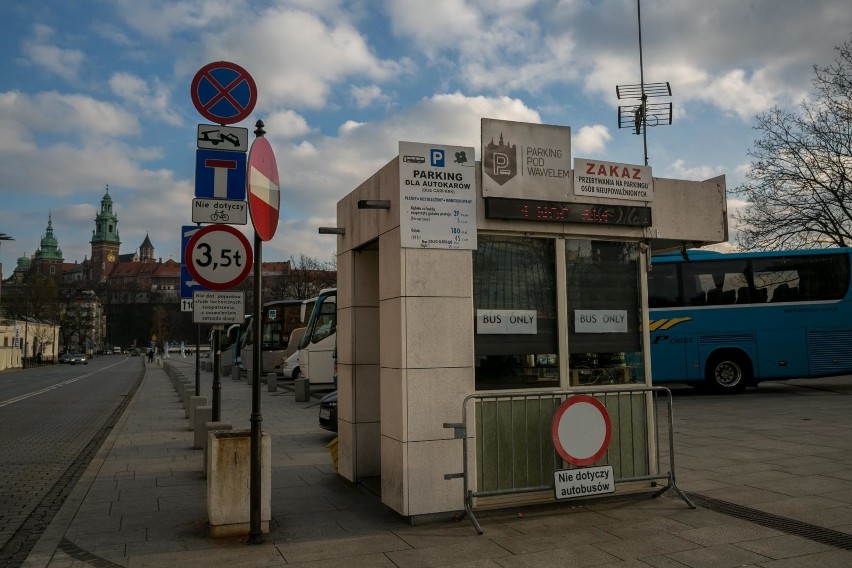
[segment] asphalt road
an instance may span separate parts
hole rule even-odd
[[[0,566],[18,566],[49,524],[98,448],[141,378],[144,370],[142,358],[119,355],[109,355],[92,359],[87,365],[62,365],[3,371],[0,375],[0,497]]]

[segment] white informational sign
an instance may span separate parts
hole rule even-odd
[[[248,218],[248,205],[247,201],[241,200],[217,199],[193,198],[192,215],[192,221],[195,223],[213,223],[246,225]]]
[[[464,147],[417,143],[399,141],[401,247],[406,248],[428,248],[473,250],[477,249],[476,208],[475,151],[473,147]]]
[[[615,493],[615,484],[612,465],[595,467],[554,471],[554,487],[556,499],[561,499],[592,496],[593,495]]]
[[[576,158],[574,162],[574,195],[585,197],[601,197],[637,201],[653,201],[653,178],[650,166],[642,166],[631,164],[616,163],[590,159]]]
[[[575,310],[575,333],[628,333],[627,314],[627,310]]]
[[[572,180],[570,173],[571,155],[571,134],[570,127],[516,122],[483,118],[481,122],[482,168],[482,195],[486,197],[498,197],[543,200],[564,201],[569,194]]]
[[[193,312],[193,300],[191,299],[181,298],[181,312]]]
[[[245,293],[241,291],[204,291],[198,290],[193,292],[193,323],[200,324],[225,324],[242,323],[245,319]]]
[[[248,148],[248,128],[205,124],[198,124],[197,129],[197,147],[200,149],[215,149],[239,152],[247,152]]]
[[[499,335],[518,334],[537,334],[537,315],[535,310],[485,310],[476,310],[476,334],[495,334]]]

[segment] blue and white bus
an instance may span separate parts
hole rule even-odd
[[[748,385],[767,380],[832,376],[852,373],[852,298],[850,294],[850,249],[832,249],[721,254],[705,251],[688,251],[685,258],[679,253],[654,256],[648,280],[653,383],[681,382],[706,384],[717,392],[740,392]]]

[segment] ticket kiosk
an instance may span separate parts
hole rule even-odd
[[[338,398],[339,474],[350,481],[380,480],[382,501],[401,515],[412,518],[460,511],[463,507],[462,479],[452,474],[467,470],[481,488],[523,474],[531,484],[542,482],[563,464],[551,445],[538,441],[551,420],[554,407],[536,414],[519,422],[511,394],[525,392],[564,392],[591,386],[614,390],[651,383],[646,278],[652,252],[727,241],[725,176],[703,181],[654,178],[650,167],[571,156],[569,127],[482,119],[481,148],[401,142],[398,155],[338,203]],[[654,433],[647,410],[635,414],[620,434],[642,440],[630,446],[641,460],[618,459],[653,469]],[[473,450],[464,455],[457,430],[445,426],[461,422],[463,401],[478,393],[494,393],[494,403],[477,402],[464,434]],[[508,460],[493,450],[484,434],[504,427],[516,447],[536,449]],[[545,495],[518,494],[512,504],[549,498]],[[493,427],[484,420],[490,413],[504,421]],[[530,459],[537,462],[538,473],[530,474]],[[617,403],[644,408],[629,399]]]

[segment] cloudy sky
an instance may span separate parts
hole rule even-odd
[[[118,214],[122,253],[135,251],[148,233],[159,257],[179,260],[180,227],[191,223],[197,124],[205,121],[193,107],[189,90],[194,73],[210,62],[224,60],[242,65],[255,79],[259,92],[254,114],[238,125],[252,128],[258,118],[265,123],[279,166],[282,190],[281,221],[275,237],[264,247],[264,260],[283,260],[302,254],[325,259],[334,253],[335,237],[316,234],[319,226],[335,226],[336,202],[397,154],[398,140],[477,147],[477,160],[481,117],[571,126],[574,156],[642,164],[642,137],[617,126],[616,86],[640,82],[636,0],[200,0],[43,0],[6,3],[0,23],[0,230],[16,240],[0,243],[0,260],[8,277],[20,256],[34,254],[50,216],[66,262],[81,261],[89,255],[94,219],[107,184]],[[644,81],[671,83],[674,123],[648,130],[649,160],[655,176],[700,180],[725,173],[730,190],[742,181],[754,137],[754,115],[775,105],[790,107],[809,94],[814,64],[827,65],[835,59],[834,47],[850,39],[852,18],[848,0],[641,0]]]

